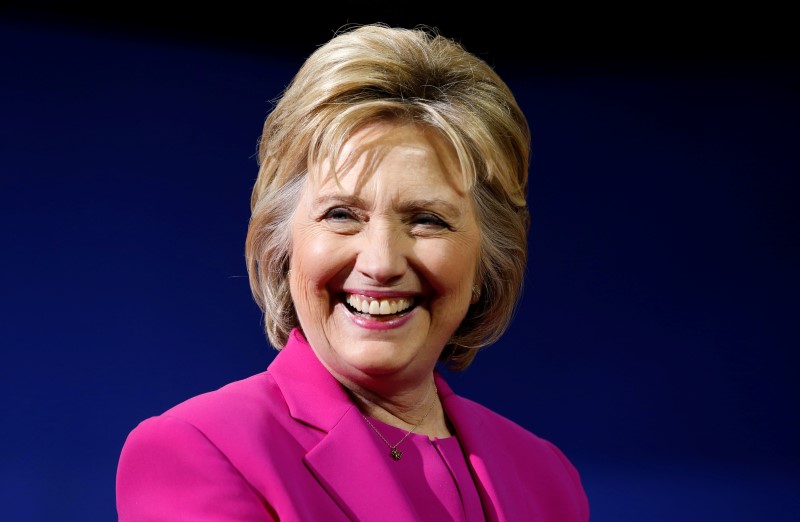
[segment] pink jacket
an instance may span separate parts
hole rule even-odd
[[[412,494],[399,488],[391,476],[393,461],[387,458],[385,445],[366,424],[359,411],[342,387],[324,368],[297,329],[265,372],[184,401],[161,415],[144,420],[129,435],[122,450],[117,473],[117,508],[120,522],[169,521],[334,521],[343,520],[422,521],[426,513],[416,512]],[[509,420],[472,401],[456,395],[437,372],[436,379],[442,403],[457,432],[475,480],[488,521],[589,521],[589,506],[576,469],[556,447]]]

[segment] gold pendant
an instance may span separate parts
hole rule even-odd
[[[390,454],[392,458],[396,461],[399,461],[403,455],[404,454],[395,447],[391,447],[391,451]]]

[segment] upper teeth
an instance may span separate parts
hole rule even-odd
[[[386,315],[401,312],[410,307],[413,302],[409,299],[404,298],[396,299],[379,299],[370,300],[370,298],[351,294],[347,298],[348,304],[357,310],[363,313],[367,313],[373,315]]]

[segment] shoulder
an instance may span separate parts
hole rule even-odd
[[[525,485],[524,490],[529,492],[513,501],[516,506],[531,505],[540,510],[545,505],[563,520],[585,520],[588,516],[588,502],[578,470],[559,447],[505,416],[473,400],[454,395],[449,401],[454,422],[468,454],[474,458],[473,465],[480,466],[483,472],[490,476],[498,477]],[[498,495],[503,496],[511,493],[498,491]]]
[[[527,445],[539,446],[546,443],[546,441],[513,420],[480,403],[468,398],[459,395],[453,394],[448,402],[455,411],[447,413],[454,414],[458,417],[463,417],[466,422],[467,418],[471,426],[479,426],[481,430],[486,430],[494,435],[501,435],[504,441]]]
[[[143,443],[179,446],[189,444],[189,438],[196,444],[211,444],[235,463],[239,455],[244,461],[249,451],[259,444],[259,439],[281,430],[280,426],[288,421],[285,402],[280,391],[268,371],[230,383],[218,389],[194,396],[172,407],[160,414],[144,420],[130,432],[123,448],[123,452],[133,445]]]
[[[235,418],[239,422],[246,422],[274,410],[276,406],[282,402],[280,393],[268,370],[244,379],[232,382],[218,389],[194,396],[166,410],[161,416],[177,418],[196,425],[204,425],[210,423],[216,424],[227,418]]]
[[[263,495],[267,488],[264,483],[270,478],[252,462],[263,451],[265,436],[279,442],[280,425],[288,415],[280,413],[286,410],[279,391],[267,371],[248,378],[228,384],[218,389],[192,397],[160,414],[143,420],[129,432],[121,451],[117,471],[117,505],[121,520],[146,518],[157,513],[206,516],[212,513],[237,519],[267,520],[268,507]],[[262,458],[260,467],[267,468],[267,461]]]
[[[477,402],[457,395],[454,400],[459,403],[463,414],[468,415],[472,420],[466,424],[480,434],[480,439],[489,440],[509,454],[517,455],[514,461],[524,465],[526,459],[535,460],[540,463],[549,463],[556,468],[566,467],[571,473],[575,469],[573,465],[561,450],[552,442],[540,436],[507,417]]]
[[[244,439],[238,447],[233,441],[241,434],[234,419],[247,419],[244,424],[258,423],[256,410],[270,403],[271,388],[267,374],[260,374],[216,390],[191,398],[159,415],[143,420],[129,434],[123,446],[118,463],[116,481],[118,520],[161,520],[197,517],[199,519],[217,516],[232,520],[269,520],[269,509],[256,480],[240,464],[242,456],[237,454],[236,447],[246,452],[250,444]]]

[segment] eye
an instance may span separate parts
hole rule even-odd
[[[416,225],[423,226],[427,228],[450,228],[448,224],[443,220],[436,215],[431,213],[420,213],[413,216],[412,222]]]
[[[349,209],[342,207],[335,207],[328,210],[322,217],[326,220],[337,222],[341,222],[356,219],[356,217]]]

